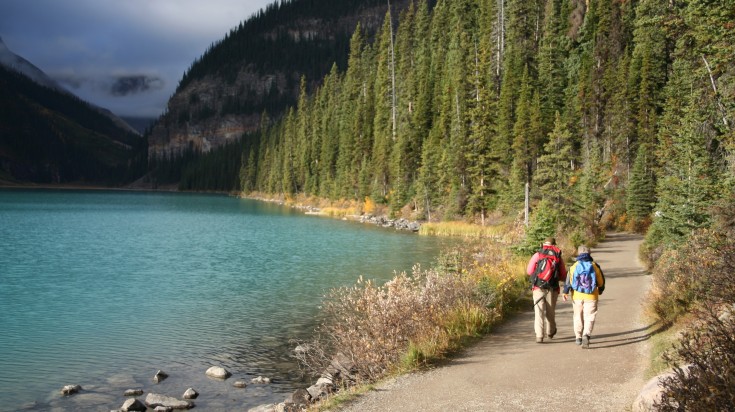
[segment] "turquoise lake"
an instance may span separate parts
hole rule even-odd
[[[122,407],[125,389],[138,388],[179,398],[189,386],[201,393],[194,402],[198,410],[243,410],[266,403],[280,402],[296,388],[308,386],[292,357],[293,339],[307,339],[314,329],[322,296],[329,288],[352,285],[360,275],[380,281],[391,279],[395,271],[409,271],[416,262],[429,267],[443,247],[443,240],[356,223],[308,215],[279,205],[225,196],[149,192],[22,190],[0,190],[0,388],[0,410],[110,410]],[[203,373],[212,365],[222,365],[234,374],[225,382],[208,379]],[[231,383],[259,376],[271,377],[273,384],[236,389]],[[66,384],[80,384],[83,392],[63,399],[58,392]],[[157,385],[151,381],[157,370],[164,370],[170,377]]]

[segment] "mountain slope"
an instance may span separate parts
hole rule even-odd
[[[9,49],[0,38],[0,65],[25,75],[38,84],[68,95],[76,97],[75,95],[61,86],[40,69],[24,58],[16,54]],[[119,127],[138,134],[142,134],[125,121],[118,117],[107,109],[90,104],[91,107],[110,119]]]
[[[257,128],[262,114],[265,110],[272,116],[277,115],[288,105],[294,104],[298,95],[301,76],[305,76],[310,89],[317,85],[335,63],[341,68],[345,69],[350,38],[358,23],[369,34],[375,33],[383,21],[388,3],[383,0],[324,0],[317,2],[306,0],[292,0],[270,5],[265,10],[242,23],[195,62],[183,77],[176,92],[169,101],[166,113],[159,118],[149,137],[149,153],[163,156],[169,153],[181,153],[191,147],[206,152]],[[392,1],[393,12],[397,13],[408,5],[408,0]]]
[[[0,37],[0,65],[3,65],[8,68],[23,74],[40,85],[53,89],[62,93],[69,93],[56,82],[47,76],[44,72],[24,58],[12,52],[4,43]]]
[[[131,168],[134,158],[145,151],[145,141],[127,128],[122,128],[109,117],[104,115],[96,108],[68,93],[41,85],[23,74],[0,65],[0,182],[25,183],[70,183],[116,185],[132,178],[136,168]]]

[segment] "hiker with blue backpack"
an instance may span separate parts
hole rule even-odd
[[[559,281],[565,282],[567,273],[562,256],[561,250],[557,247],[555,238],[549,237],[544,240],[540,250],[534,253],[527,266],[527,272],[531,282],[535,316],[534,329],[537,343],[543,343],[545,337],[552,339],[557,331],[555,319],[555,309],[560,291]]]
[[[578,246],[576,261],[569,270],[569,275],[564,283],[563,297],[564,301],[568,300],[570,291],[573,305],[573,316],[574,330],[576,338],[575,343],[585,349],[589,348],[591,334],[593,329],[598,309],[598,300],[605,288],[605,279],[602,270],[590,255],[590,249],[585,245]]]

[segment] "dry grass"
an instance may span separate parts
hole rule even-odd
[[[508,237],[516,231],[512,225],[506,224],[500,224],[489,226],[483,226],[471,223],[460,221],[449,221],[445,222],[429,222],[422,224],[419,234],[424,235],[458,237],[477,239],[491,239],[498,242],[511,243],[513,239]]]
[[[324,298],[323,309],[324,321],[319,328],[317,337],[301,346],[310,349],[301,353],[300,360],[303,368],[317,376],[331,359],[328,354],[343,353],[354,362],[356,369],[356,382],[361,383],[372,382],[389,375],[418,367],[442,358],[462,347],[468,341],[483,335],[512,308],[525,288],[523,266],[512,262],[509,254],[499,247],[478,244],[447,254],[438,268],[425,270],[416,267],[412,274],[401,273],[381,286],[361,278],[354,286],[334,289]]]

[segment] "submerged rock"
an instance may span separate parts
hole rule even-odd
[[[125,391],[123,395],[127,397],[132,396],[139,396],[143,394],[144,392],[144,390],[140,389],[129,389]]]
[[[244,381],[239,380],[233,383],[234,388],[235,387],[238,388],[243,388],[247,387],[247,383]]]
[[[271,383],[271,379],[266,377],[258,376],[258,377],[251,379],[251,383],[258,384],[267,384]]]
[[[276,412],[278,404],[263,404],[265,405],[260,405],[256,407],[248,409],[248,412]]]
[[[167,407],[174,409],[191,409],[194,405],[191,401],[181,400],[175,398],[159,394],[149,393],[145,399],[145,403],[148,407],[152,408],[156,408],[160,406]]]
[[[78,393],[82,388],[80,385],[76,384],[74,385],[66,385],[61,389],[61,393],[63,396],[67,396]]]
[[[154,374],[153,381],[154,383],[158,383],[162,381],[168,377],[168,374],[167,374],[161,370],[158,370],[155,375]]]

